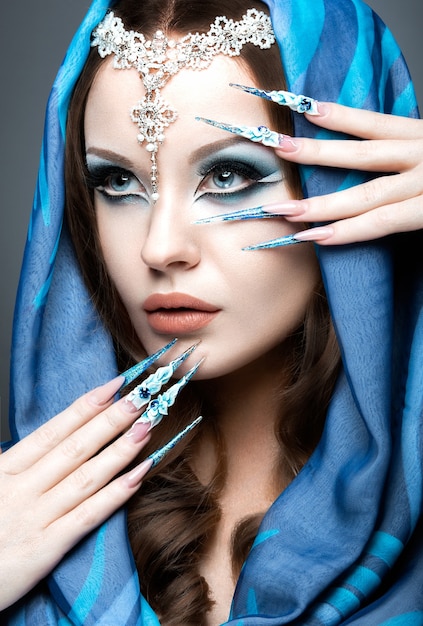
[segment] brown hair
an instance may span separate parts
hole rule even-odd
[[[218,500],[225,476],[225,460],[224,447],[213,419],[213,408],[202,399],[197,384],[191,382],[172,410],[172,421],[164,421],[154,431],[147,452],[161,445],[201,412],[206,418],[203,428],[213,431],[219,463],[219,470],[208,485],[202,485],[190,467],[191,451],[201,435],[201,430],[148,475],[142,488],[129,505],[128,523],[129,535],[140,576],[142,591],[165,624],[202,624],[212,604],[206,581],[199,574],[199,563],[220,517]],[[281,417],[277,432],[281,453],[281,472],[292,477],[298,472],[319,440],[338,369],[339,353],[321,283],[311,298],[303,324],[284,344],[283,353],[290,356],[283,358],[280,395]],[[119,365],[124,368],[131,364],[134,354],[144,353],[128,315],[106,270],[96,228],[92,191],[87,188],[83,128],[85,106],[90,87],[102,61],[97,52],[93,49],[75,89],[69,110],[66,155],[67,222],[83,274],[95,304],[112,335]],[[238,20],[251,6],[268,11],[260,1],[239,0],[154,0],[120,0],[113,11],[122,18],[126,27],[141,31],[150,38],[158,28],[166,33],[206,32],[218,14]],[[284,89],[285,80],[277,46],[262,50],[247,44],[242,50],[240,61],[251,73],[255,85],[266,89]],[[233,570],[236,577],[253,541],[262,515],[242,521],[233,534]],[[291,132],[291,119],[285,108],[268,103],[273,127],[281,132]],[[288,183],[298,198],[301,192],[297,168],[289,163],[283,163]]]

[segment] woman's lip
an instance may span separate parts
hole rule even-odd
[[[169,294],[154,294],[148,297],[144,303],[144,309],[146,312],[148,322],[152,329],[161,333],[178,335],[189,332],[194,332],[209,324],[216,316],[219,313],[220,309],[213,305],[202,300],[187,294],[177,293]]]
[[[184,333],[188,333],[197,331],[207,325],[218,315],[219,311],[212,312],[202,311],[194,309],[158,309],[157,311],[147,312],[147,319],[150,326],[154,331],[164,334],[179,336]]]
[[[154,312],[160,309],[187,309],[212,313],[219,311],[219,308],[211,304],[193,296],[186,294],[174,292],[176,293],[160,294],[153,294],[146,299],[144,303],[144,310],[148,312]]]

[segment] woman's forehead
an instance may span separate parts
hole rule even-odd
[[[222,57],[216,57],[208,68],[202,70],[184,69],[170,79],[161,92],[164,110],[167,106],[176,112],[175,121],[165,128],[163,146],[174,136],[180,141],[179,130],[183,125],[184,131],[191,134],[184,139],[192,141],[198,135],[206,137],[215,135],[210,130],[195,120],[196,116],[214,118],[228,123],[257,125],[269,122],[266,106],[262,100],[231,87],[232,82],[251,82],[251,78],[246,68],[233,59]],[[136,143],[139,130],[131,115],[131,111],[145,97],[145,89],[135,69],[116,70],[108,59],[101,67],[91,88],[87,103],[85,119],[85,130],[88,141],[91,134],[110,136],[131,138]]]

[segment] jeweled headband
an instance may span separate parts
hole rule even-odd
[[[118,69],[127,69],[134,68],[138,71],[146,92],[144,98],[137,103],[130,112],[131,118],[139,127],[138,141],[141,144],[145,142],[147,151],[151,153],[151,175],[152,201],[158,200],[158,177],[156,157],[159,145],[165,140],[164,131],[177,117],[177,111],[165,102],[159,91],[170,78],[183,68],[202,70],[208,67],[216,55],[238,56],[244,44],[250,43],[262,49],[266,49],[276,42],[269,16],[255,9],[249,9],[238,22],[223,16],[217,17],[206,34],[188,34],[178,41],[169,40],[159,29],[154,35],[152,40],[147,40],[142,33],[126,30],[121,19],[110,11],[93,32],[92,47],[98,47],[98,52],[102,58],[114,53],[114,67]]]

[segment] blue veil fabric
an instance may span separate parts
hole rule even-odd
[[[234,626],[308,625],[423,626],[423,541],[422,537],[423,459],[422,433],[423,413],[423,289],[422,232],[355,245],[317,250],[343,357],[343,368],[329,409],[323,439],[303,470],[268,511],[239,578],[228,623]],[[88,53],[90,32],[114,2],[94,0],[68,51],[49,99],[40,170],[16,307],[13,343],[11,429],[13,440],[20,439],[87,390],[115,376],[116,368],[112,343],[90,303],[66,234],[62,232],[64,131],[70,94]],[[401,54],[390,32],[369,7],[358,0],[268,0],[290,90],[320,99],[406,116],[418,117],[413,88]],[[156,626],[160,622],[139,591],[138,578],[127,539],[125,511],[120,511],[67,555],[47,580],[0,616],[2,623],[17,625],[103,625]],[[323,168],[300,167],[306,197],[348,187],[366,179],[366,174]],[[330,137],[331,133],[314,127],[299,115],[294,120],[296,135]]]

